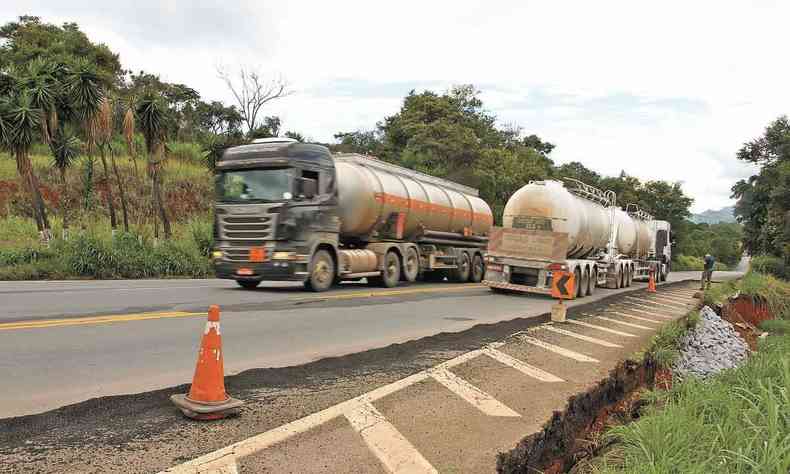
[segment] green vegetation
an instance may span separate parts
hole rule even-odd
[[[754,256],[750,262],[751,268],[756,271],[761,273],[770,274],[778,278],[790,279],[790,267],[781,258],[769,255]]]
[[[782,259],[786,269],[790,264],[790,119],[783,115],[769,125],[762,136],[744,144],[737,154],[737,159],[760,166],[759,172],[748,179],[739,181],[732,189],[733,197],[738,199],[735,209],[735,215],[744,227],[744,247],[752,256],[767,255]],[[786,277],[786,271],[780,276]]]
[[[691,311],[685,318],[671,322],[661,327],[652,338],[647,349],[640,354],[643,359],[649,358],[656,362],[660,368],[669,368],[680,355],[680,340],[689,330],[694,328],[699,322],[701,317],[699,311]]]
[[[672,268],[673,271],[702,271],[704,267],[703,257],[683,255],[677,256]],[[722,263],[717,261],[714,266],[714,271],[720,271],[726,270],[729,268]]]
[[[790,349],[790,335],[769,337],[744,365],[734,370],[722,372],[705,382],[693,379],[674,385],[670,392],[652,394],[652,398],[659,400],[637,422],[613,428],[607,435],[617,444],[602,459],[593,472],[606,473],[768,473],[784,474],[790,470],[790,412],[786,409],[790,401],[787,389],[790,384],[790,365],[786,356]]]

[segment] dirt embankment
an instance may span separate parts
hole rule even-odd
[[[497,473],[528,473],[541,472],[553,474],[567,472],[584,472],[588,461],[597,456],[607,448],[611,442],[604,439],[603,434],[609,427],[628,423],[639,418],[641,409],[646,403],[640,398],[645,388],[670,389],[672,384],[673,376],[671,369],[660,367],[648,354],[642,362],[624,361],[594,388],[570,398],[564,411],[556,412],[541,431],[524,439],[511,451],[499,454],[497,461]],[[744,296],[738,296],[731,299],[724,305],[713,309],[722,319],[730,323],[751,350],[755,350],[761,331],[756,326],[761,322],[774,317],[763,302]]]

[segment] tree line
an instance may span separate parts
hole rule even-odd
[[[746,179],[738,181],[732,188],[732,197],[736,199],[735,214],[738,221],[743,224],[743,241],[745,250],[754,256],[765,256],[766,270],[786,278],[790,276],[790,119],[786,116],[781,116],[767,126],[763,135],[745,143],[737,153],[737,158],[742,161],[758,165],[759,169],[758,173]]]
[[[281,78],[266,79],[250,68],[234,72],[219,67],[217,73],[235,99],[235,105],[203,101],[198,92],[185,84],[167,83],[153,73],[124,71],[118,55],[102,44],[95,44],[73,23],[53,25],[27,15],[0,28],[0,127],[0,144],[16,158],[18,172],[30,197],[37,225],[45,240],[51,235],[47,214],[29,157],[33,143],[46,143],[65,186],[65,172],[78,155],[98,156],[107,190],[107,209],[113,229],[120,225],[129,230],[125,185],[114,158],[119,141],[136,165],[139,154],[144,156],[150,189],[151,207],[167,238],[171,233],[168,211],[164,203],[161,173],[170,140],[199,143],[205,152],[205,162],[210,170],[226,147],[246,143],[253,139],[283,135],[280,118],[263,114],[268,103],[291,94],[286,81]],[[531,180],[573,178],[616,193],[619,205],[633,204],[672,224],[677,253],[695,254],[714,248],[710,228],[704,232],[687,220],[692,199],[685,195],[679,183],[649,180],[644,182],[624,172],[615,177],[605,177],[577,162],[556,165],[551,155],[556,146],[516,125],[499,126],[496,117],[485,109],[478,90],[472,85],[458,85],[445,92],[413,91],[405,97],[400,110],[378,122],[374,129],[336,133],[336,143],[325,144],[334,151],[367,153],[397,164],[479,188],[481,197],[491,204],[496,219],[499,223],[506,201],[519,188]],[[113,206],[115,191],[120,197],[120,218]],[[283,134],[304,142],[304,135],[288,131]],[[66,206],[61,211],[65,229],[69,227]],[[702,244],[690,235],[705,236]]]

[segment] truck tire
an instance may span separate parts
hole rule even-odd
[[[591,271],[590,280],[589,278],[588,295],[590,296],[594,295],[596,289],[598,276],[597,269],[593,268]]]
[[[457,264],[457,268],[451,270],[451,279],[455,282],[460,283],[464,283],[469,281],[471,270],[471,263],[469,255],[467,252],[461,252]]]
[[[253,280],[236,280],[237,284],[243,288],[249,290],[250,290],[254,289],[259,286],[260,282],[261,281]]]
[[[479,283],[483,280],[485,272],[485,264],[481,255],[476,253],[472,260],[471,274],[470,281],[474,283]]]
[[[584,296],[581,288],[583,283],[581,279],[581,271],[577,268],[574,272],[575,277],[574,280],[574,290],[576,298],[580,298]]]
[[[581,284],[579,290],[579,298],[584,297],[588,295],[589,279],[589,269],[585,269],[580,271],[582,276]]]
[[[420,267],[419,255],[415,247],[407,247],[403,261],[401,276],[401,278],[408,282],[416,282],[419,273]]]
[[[334,262],[330,254],[325,250],[320,250],[313,255],[310,267],[311,271],[310,275],[305,282],[305,287],[315,292],[322,292],[331,288],[335,278],[335,269]]]
[[[400,280],[401,272],[401,263],[397,254],[391,250],[386,253],[384,260],[384,266],[381,276],[373,277],[368,278],[369,283],[374,286],[382,286],[387,288],[391,288],[397,286]]]

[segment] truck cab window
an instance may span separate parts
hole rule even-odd
[[[315,190],[320,190],[318,191],[320,194],[321,186],[320,188],[321,183],[319,181],[319,177],[320,173],[318,171],[306,170],[301,170],[301,178],[306,180],[307,179],[313,180],[315,183]]]

